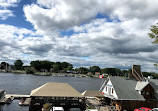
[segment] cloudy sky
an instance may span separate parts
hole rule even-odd
[[[118,0],[0,0],[0,62],[4,61],[13,64],[14,60],[21,59],[27,66],[31,60],[44,60],[57,61],[64,62],[64,61],[72,63],[75,67],[86,66],[86,67],[96,65],[100,66],[101,68],[108,67],[114,67],[124,69],[131,68],[132,64],[137,64],[141,65],[143,71],[157,71],[158,69],[153,66],[154,62],[158,62],[158,46],[151,43],[153,41],[148,36],[150,26],[156,24],[158,21],[158,0],[120,0],[118,3]]]

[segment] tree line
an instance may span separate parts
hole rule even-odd
[[[24,64],[22,60],[16,60],[14,63],[14,65],[10,65],[9,64],[5,62],[1,62],[0,69],[6,69],[6,67],[9,68],[7,67],[11,66],[13,70],[26,70],[28,74],[29,73],[33,73],[37,71],[38,72],[51,72],[60,73],[58,72],[62,73],[67,72],[72,73],[87,74],[89,72],[93,75],[97,74],[96,73],[96,72],[102,74],[102,73],[106,73],[112,75],[124,75],[125,72],[128,72],[126,71],[121,71],[120,69],[114,68],[106,68],[102,69],[98,66],[92,66],[88,68],[86,67],[74,68],[73,65],[67,62],[59,62],[45,61],[47,60],[43,61],[38,60],[34,61],[31,61],[29,66],[23,66],[23,64]]]
[[[67,73],[84,74],[89,74],[93,75],[98,74],[107,74],[113,76],[122,76],[127,77],[129,73],[132,73],[132,69],[124,70],[122,70],[118,68],[101,68],[98,66],[90,66],[89,68],[85,67],[74,68],[73,65],[67,62],[59,62],[45,61],[47,60],[42,61],[38,60],[34,61],[31,61],[29,66],[23,66],[23,64],[24,64],[22,60],[16,60],[14,63],[14,65],[9,65],[9,64],[5,62],[1,62],[0,67],[0,69],[5,70],[7,68],[11,67],[13,71],[14,70],[25,70],[27,74],[32,74],[36,72],[48,72],[63,73]],[[158,75],[156,73],[150,72],[143,72],[143,74],[145,77],[152,76],[155,78],[158,78]]]

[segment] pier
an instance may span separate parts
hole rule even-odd
[[[14,94],[7,94],[6,93],[5,98],[14,97],[16,99],[29,98],[30,98],[30,95],[26,95]]]
[[[0,104],[6,104],[6,100],[7,102],[8,98],[13,97],[15,99],[24,99],[24,103],[22,105],[26,106],[30,106],[29,105],[31,101],[30,95],[26,95],[14,94],[6,94],[3,99],[0,100]]]
[[[5,104],[5,103],[8,98],[2,98],[4,99],[0,100],[0,104]]]
[[[86,108],[85,97],[80,93],[68,84],[66,83],[47,83],[31,91],[30,95],[12,94],[6,94],[2,100],[1,99],[0,103],[6,104],[10,104],[11,103],[7,103],[8,99],[13,98],[12,100],[14,99],[18,99],[20,100],[19,103],[20,106],[29,106],[29,111],[38,111],[42,109],[45,105],[49,104],[51,109],[51,107],[63,107],[65,111],[69,110],[71,108],[78,108],[82,110],[85,110]]]

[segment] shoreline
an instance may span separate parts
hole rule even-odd
[[[31,74],[31,75],[42,76],[52,76],[57,77],[55,76],[60,77],[91,77],[98,78],[98,76],[94,75],[78,74],[64,73],[60,73],[46,72],[36,72],[35,74]],[[17,70],[9,71],[11,72],[6,72],[1,70],[0,73],[4,73],[8,74],[6,73],[20,74],[27,74],[26,71]]]

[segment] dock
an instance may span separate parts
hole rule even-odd
[[[5,104],[8,98],[10,97],[14,97],[14,99],[24,99],[25,100],[23,104],[21,104],[25,106],[29,106],[29,105],[31,101],[30,95],[26,95],[14,94],[6,94],[4,98],[0,100],[0,104]]]
[[[14,97],[16,99],[29,98],[30,98],[30,95],[26,95],[14,94],[7,94],[6,93],[5,98]]]
[[[0,102],[0,104],[5,104],[5,103],[8,98],[3,98]]]

